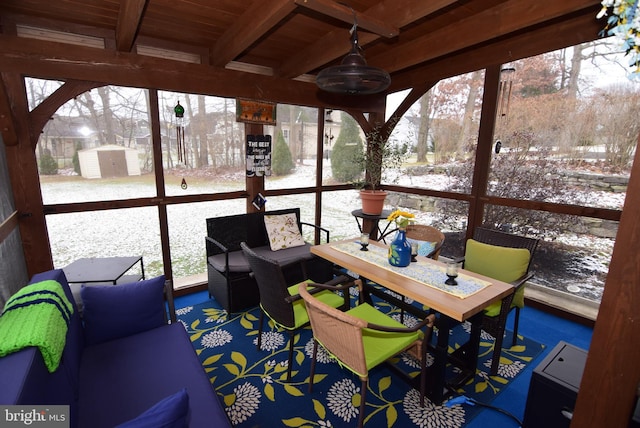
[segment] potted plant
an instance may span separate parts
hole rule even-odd
[[[387,192],[379,188],[381,181],[388,178],[385,173],[400,167],[406,156],[407,148],[406,144],[399,146],[388,141],[388,131],[383,131],[382,126],[376,127],[366,134],[367,144],[363,144],[359,126],[354,118],[342,111],[341,118],[341,129],[331,153],[331,163],[332,175],[337,181],[353,183],[360,192],[363,213],[373,215],[380,215],[382,211]],[[393,124],[390,125],[387,129],[393,129]],[[364,179],[361,179],[364,171]]]
[[[367,140],[367,144],[363,151],[356,154],[355,164],[358,164],[365,173],[365,178],[363,182],[357,183],[359,187],[363,213],[371,215],[380,215],[382,211],[387,192],[379,188],[382,181],[388,179],[387,172],[396,170],[400,168],[406,157],[407,153],[407,144],[398,145],[389,140],[389,131],[384,133],[379,125],[366,134]],[[392,123],[387,129],[393,129]],[[397,181],[397,175],[393,181]]]

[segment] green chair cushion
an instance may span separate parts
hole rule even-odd
[[[363,329],[363,342],[366,358],[367,369],[373,368],[391,357],[404,350],[417,340],[423,336],[421,331],[405,333],[385,332],[369,329]],[[391,327],[406,328],[404,325],[376,309],[367,303],[363,303],[347,311],[346,313],[353,316],[364,320],[370,323]]]
[[[529,250],[522,248],[511,248],[492,245],[479,242],[472,239],[467,240],[464,269],[509,283],[518,280],[526,274],[531,256]],[[524,305],[524,286],[515,293],[512,306],[517,306],[522,308]],[[492,316],[499,315],[501,302],[499,301],[485,308],[485,315]]]
[[[497,301],[490,305],[484,309],[484,314],[490,317],[494,317],[499,315],[501,308],[501,301]],[[513,298],[511,307],[518,306],[516,307],[523,308],[524,306],[524,287],[522,287],[518,290],[517,290]]]
[[[294,330],[308,323],[309,319],[304,302],[304,300],[300,299],[293,302],[294,317],[295,323],[294,328],[289,328],[282,326],[284,328]],[[342,306],[344,303],[344,298],[341,296],[329,290],[325,290],[313,295],[319,300],[326,304],[335,308]],[[288,291],[290,295],[297,295],[298,293],[299,285],[303,282],[288,287]],[[314,282],[311,280],[302,281],[308,283]]]

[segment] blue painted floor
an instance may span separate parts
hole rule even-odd
[[[507,411],[515,416],[521,421],[523,420],[529,385],[532,373],[535,368],[561,340],[583,349],[588,350],[591,340],[592,328],[558,317],[530,307],[525,307],[521,312],[520,316],[519,333],[524,336],[546,345],[545,350],[533,363],[527,366],[526,370],[515,379],[491,404]],[[509,417],[495,410],[485,409],[466,427],[471,428],[480,428],[497,427],[506,428],[520,426],[517,422]],[[513,325],[513,312],[507,325],[508,327]]]
[[[592,328],[558,317],[530,307],[526,307],[521,311],[519,333],[534,340],[546,345],[545,351],[499,395],[491,404],[510,413],[522,421],[524,414],[529,385],[532,373],[535,368],[550,351],[561,341],[567,342],[577,347],[587,350],[591,342]],[[487,408],[481,412],[468,424],[466,428],[501,428],[518,427],[519,425],[514,419],[498,411]],[[176,308],[194,305],[208,300],[208,293],[204,291],[176,298],[175,302]],[[508,327],[513,325],[513,321],[510,317]]]

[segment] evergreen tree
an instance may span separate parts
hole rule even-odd
[[[73,167],[76,174],[81,175],[81,170],[80,166],[79,159],[78,151],[82,149],[82,144],[78,142],[75,146],[75,149],[74,154],[72,160]]]
[[[341,117],[342,125],[331,154],[331,161],[332,175],[335,180],[342,182],[351,182],[359,179],[364,170],[363,165],[356,160],[362,158],[364,147],[357,122],[348,114],[341,112]]]
[[[294,164],[291,153],[288,146],[285,141],[282,131],[279,129],[272,153],[272,171],[274,175],[286,175],[291,173],[294,168]]]
[[[54,159],[49,150],[45,150],[43,154],[41,155],[40,160],[39,171],[40,169],[40,174],[45,175],[56,175],[58,172],[58,168],[57,161]]]

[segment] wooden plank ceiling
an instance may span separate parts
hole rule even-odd
[[[428,0],[353,0],[347,3],[328,0],[64,0],[1,0],[0,5],[0,51],[9,65],[13,57],[5,47],[27,51],[34,45],[22,41],[27,28],[33,38],[33,28],[86,36],[104,41],[103,50],[134,55],[145,47],[188,53],[201,64],[220,70],[230,69],[271,76],[282,89],[283,79],[313,83],[315,74],[325,67],[338,63],[350,49],[349,32],[355,17],[364,54],[369,64],[386,70],[391,74],[392,84],[388,91],[406,89],[426,80],[436,79],[594,39],[603,24],[595,19],[600,4],[598,0]],[[45,33],[42,43],[51,40],[50,34]]]

